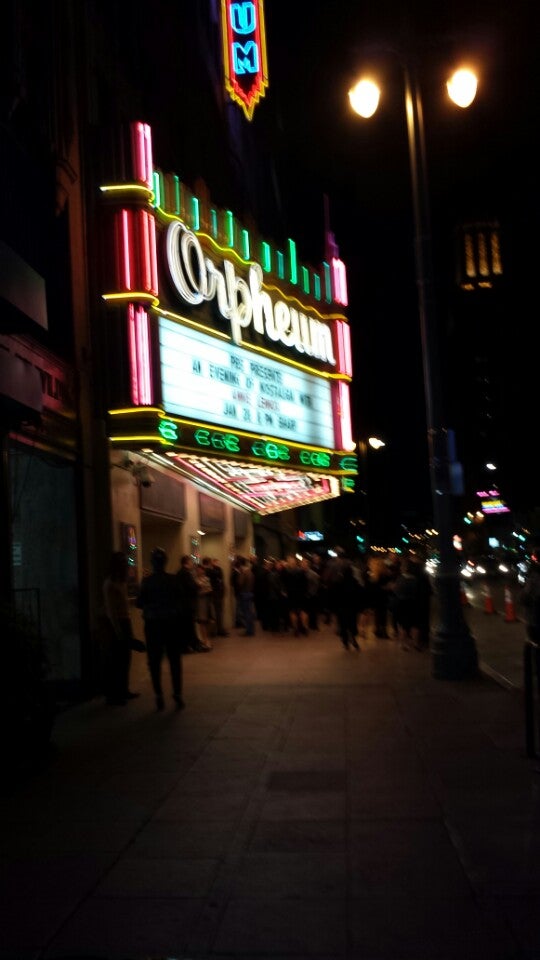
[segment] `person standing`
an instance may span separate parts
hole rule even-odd
[[[182,698],[183,674],[180,641],[178,628],[179,600],[178,584],[175,576],[166,572],[167,554],[162,548],[157,547],[152,550],[151,556],[152,572],[142,579],[136,602],[143,614],[149,671],[156,700],[156,709],[161,712],[164,708],[164,700],[162,686],[162,662],[164,653],[168,659],[173,692],[173,699],[178,710],[186,706]]]
[[[204,651],[199,639],[195,623],[198,589],[197,583],[194,573],[194,564],[190,555],[183,555],[180,560],[180,567],[176,574],[177,585],[179,594],[179,623],[181,652],[186,653]]]
[[[212,586],[210,578],[207,572],[207,566],[203,563],[195,567],[195,577],[197,588],[197,594],[195,620],[197,627],[199,643],[202,648],[207,651],[212,651],[212,646],[209,639],[209,625],[213,615]]]
[[[389,606],[392,575],[387,563],[379,557],[371,557],[370,562],[370,583],[371,599],[374,616],[374,633],[377,638],[388,639],[388,624]]]
[[[308,617],[308,628],[315,631],[319,631],[318,619],[320,610],[319,609],[320,577],[308,556],[302,559],[302,567],[304,571],[306,579],[306,609]]]
[[[410,650],[411,644],[418,645],[420,612],[419,607],[419,580],[413,569],[413,562],[410,557],[406,557],[402,560],[400,573],[395,582],[393,589],[392,609],[398,636],[404,650]]]
[[[223,570],[217,558],[213,558],[209,573],[212,584],[212,595],[216,624],[216,635],[222,637],[227,637],[228,633],[225,628],[224,623],[224,615],[225,580]]]
[[[416,555],[411,555],[411,569],[418,581],[418,633],[415,648],[420,651],[429,649],[430,643],[431,621],[431,602],[433,594],[433,590],[429,576],[426,571],[425,567],[425,563],[422,558]]]
[[[105,675],[104,682],[106,701],[108,705],[125,705],[127,701],[140,695],[129,691],[129,675],[133,637],[127,588],[127,575],[128,569],[127,558],[123,552],[117,551],[112,554],[109,573],[103,584],[103,595],[108,628],[107,647],[105,653]]]
[[[288,607],[289,624],[295,636],[308,634],[308,607],[307,592],[308,586],[305,568],[299,562],[295,554],[288,554],[283,574]]]
[[[255,622],[254,591],[255,579],[251,563],[244,557],[239,557],[238,564],[236,581],[238,608],[238,616],[245,628],[245,636],[255,636]]]
[[[341,569],[341,576],[334,581],[335,614],[338,630],[338,634],[345,649],[349,649],[349,645],[359,652],[360,648],[357,640],[358,630],[358,615],[361,586],[355,574],[352,563],[342,558]]]

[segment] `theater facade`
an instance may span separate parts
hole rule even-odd
[[[104,329],[104,368],[101,392],[105,406],[110,460],[111,508],[114,545],[129,552],[134,584],[147,564],[150,551],[157,543],[168,551],[174,570],[182,553],[216,556],[226,567],[231,554],[280,553],[279,545],[265,524],[267,516],[336,497],[353,489],[357,466],[351,422],[349,389],[352,377],[350,326],[344,311],[347,303],[346,272],[340,257],[330,255],[317,270],[300,262],[295,242],[288,238],[280,248],[241,223],[233,211],[216,208],[203,187],[196,196],[175,173],[164,173],[154,164],[151,128],[136,121],[119,135],[125,163],[121,176],[102,184],[102,294]]]

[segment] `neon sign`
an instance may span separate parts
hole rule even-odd
[[[263,289],[263,273],[259,263],[250,263],[247,281],[236,275],[234,262],[224,258],[222,270],[209,258],[205,256],[198,237],[179,221],[173,221],[168,227],[166,237],[166,255],[168,271],[173,285],[184,302],[193,306],[199,306],[205,301],[216,301],[219,312],[230,324],[232,338],[237,343],[242,343],[242,331],[252,325],[255,332],[263,335],[272,342],[280,342],[298,352],[335,366],[331,330],[328,325],[303,313],[281,300],[273,301],[269,293]]]
[[[232,100],[240,106],[248,120],[252,120],[255,107],[263,96],[268,85],[266,47],[263,0],[252,0],[252,2],[233,2],[233,0],[222,0],[222,32],[225,87]]]
[[[174,451],[196,453],[205,457],[218,457],[220,461],[230,455],[257,463],[298,469],[304,472],[343,475],[357,474],[357,459],[331,450],[325,450],[306,444],[292,442],[288,443],[265,437],[258,437],[243,431],[236,432],[170,416],[161,416],[157,409],[140,408],[113,412],[110,425],[110,441],[120,444],[139,445],[143,442],[145,447],[169,448],[171,457],[175,455]]]
[[[499,499],[491,499],[481,501],[481,509],[484,514],[497,514],[510,512],[509,508],[506,505],[503,500]]]

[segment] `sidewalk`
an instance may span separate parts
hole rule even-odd
[[[201,958],[367,960],[537,960],[540,956],[540,776],[537,762],[526,757],[522,695],[482,674],[473,681],[451,682],[432,679],[429,654],[403,651],[395,641],[363,640],[361,653],[343,651],[333,627],[301,638],[263,634],[218,639],[211,654],[184,657],[186,710],[155,713],[142,656],[138,660],[142,696],[124,708],[107,708],[100,698],[62,713],[54,731],[56,754],[48,768],[0,801],[4,863],[0,955],[5,960],[51,960],[55,958]],[[505,645],[521,649],[525,627],[468,611],[481,659],[497,651],[500,669]]]

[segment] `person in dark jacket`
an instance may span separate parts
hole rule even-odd
[[[356,650],[360,650],[357,640],[358,630],[357,624],[362,586],[355,574],[352,564],[346,560],[342,559],[340,576],[335,578],[333,586],[335,603],[335,613],[340,639],[346,650],[351,646]]]
[[[245,627],[245,636],[255,636],[255,618],[254,595],[255,580],[252,565],[247,558],[240,557],[238,561],[238,569],[236,582],[238,609],[238,614],[241,621]]]
[[[225,580],[223,570],[217,558],[213,558],[209,571],[209,575],[212,583],[212,596],[216,622],[216,636],[227,637],[229,632],[225,629],[224,618]]]
[[[151,554],[152,573],[144,577],[141,582],[136,602],[143,615],[149,669],[158,712],[164,709],[164,701],[161,678],[161,669],[164,653],[168,659],[173,692],[173,699],[178,710],[186,706],[182,698],[183,675],[180,643],[178,627],[179,605],[178,583],[175,576],[166,572],[167,554],[162,548],[156,547]]]

